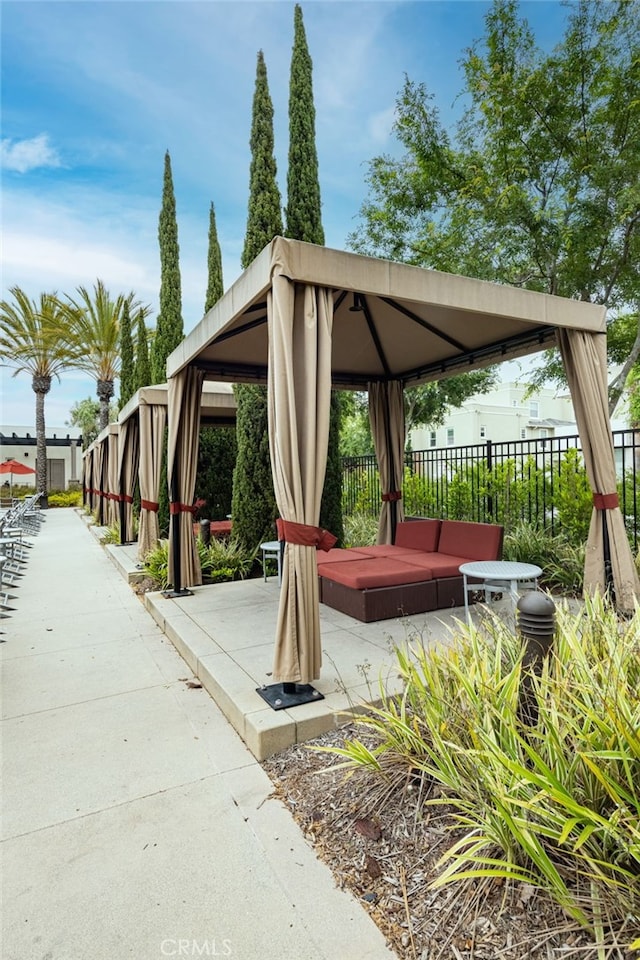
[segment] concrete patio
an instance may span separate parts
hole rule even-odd
[[[391,646],[413,638],[429,644],[450,642],[456,623],[464,619],[463,607],[372,623],[363,623],[321,604],[320,612],[323,659],[322,676],[313,686],[325,697],[321,700],[289,709],[273,710],[257,692],[257,688],[270,684],[279,594],[277,576],[263,578],[195,587],[192,596],[170,599],[157,592],[144,595],[146,607],[256,758],[261,760],[296,743],[307,741],[331,729],[348,715],[379,699],[381,683],[389,693],[401,689]],[[124,577],[131,582],[140,578],[135,545],[107,546],[107,552]],[[509,600],[496,602],[495,607],[504,607],[505,616],[512,613]]]

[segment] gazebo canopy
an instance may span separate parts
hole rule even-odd
[[[166,371],[170,378],[187,365],[194,365],[205,372],[205,379],[266,383],[268,362],[267,295],[276,272],[292,282],[331,289],[334,301],[331,359],[332,386],[366,391],[369,381],[400,380],[407,387],[539,351],[556,345],[558,328],[570,328],[605,333],[605,307],[354,254],[276,237],[169,357]]]
[[[202,425],[234,426],[236,418],[236,404],[232,388],[229,383],[205,383],[203,387],[200,411],[200,417]],[[121,425],[139,412],[140,407],[144,405],[153,406],[168,406],[168,385],[165,383],[141,388],[133,395],[120,412],[117,423]]]
[[[168,358],[172,528],[176,530],[176,543],[188,542],[188,513],[194,490],[189,468],[197,435],[197,408],[202,380],[268,383],[270,452],[281,537],[285,542],[283,583],[280,597],[273,675],[288,695],[291,685],[306,684],[320,676],[321,653],[315,547],[327,548],[326,532],[317,528],[326,465],[331,387],[368,390],[372,427],[380,471],[383,506],[378,540],[392,540],[395,520],[402,519],[403,389],[559,345],[566,370],[594,501],[585,568],[585,589],[591,592],[611,586],[622,609],[631,609],[640,589],[618,503],[612,441],[607,408],[606,320],[605,307],[348,253],[277,237],[265,248],[230,289]],[[175,591],[199,582],[194,546],[172,567]]]

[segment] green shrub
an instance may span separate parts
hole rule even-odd
[[[345,547],[355,547],[375,544],[377,540],[378,526],[378,519],[369,514],[361,513],[355,513],[344,518]]]
[[[209,545],[206,547],[199,536],[197,540],[199,554],[203,575],[215,582],[243,579],[251,571],[256,555],[255,551],[249,554],[235,538],[226,539],[212,537]]]
[[[570,596],[578,596],[582,593],[584,578],[585,544],[573,545],[560,535],[553,536],[543,527],[520,522],[509,532],[505,533],[503,550],[504,560],[537,564],[542,570],[541,582],[548,589]]]
[[[168,549],[169,545],[168,540],[160,540],[155,548],[147,553],[144,558],[142,567],[145,575],[154,580],[160,590],[166,589],[168,585]]]
[[[565,538],[573,545],[584,543],[587,539],[593,508],[593,497],[581,456],[576,449],[569,449],[564,453],[560,466],[554,496],[554,503],[558,527]]]
[[[196,541],[203,576],[214,583],[244,578],[251,570],[256,554],[247,555],[238,542],[232,539],[228,541],[222,539],[212,538],[209,545],[204,544],[200,536]],[[156,548],[147,554],[143,562],[143,569],[146,575],[155,581],[159,589],[164,590],[168,585],[168,556],[169,540],[161,540]]]
[[[101,534],[100,540],[102,544],[121,544],[119,524],[112,524]]]
[[[432,886],[456,882],[473,886],[482,876],[544,889],[576,921],[586,928],[603,951],[611,942],[623,945],[637,935],[640,910],[640,606],[630,620],[620,621],[612,607],[598,596],[572,614],[566,604],[558,608],[555,645],[538,676],[529,676],[536,719],[530,724],[520,717],[520,700],[523,671],[521,643],[507,624],[493,616],[484,621],[482,631],[460,624],[452,648],[428,648],[417,638],[395,652],[405,689],[401,696],[382,696],[382,707],[355,719],[373,745],[354,739],[333,750],[350,769],[366,767],[381,778],[381,795],[421,776],[425,787],[425,805],[438,808],[451,822],[454,841],[438,863],[441,871]]]
[[[49,507],[78,507],[82,506],[82,491],[77,489],[62,491],[56,491],[48,494],[48,501]]]

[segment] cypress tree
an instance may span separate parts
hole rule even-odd
[[[274,521],[278,513],[273,486],[268,437],[267,388],[251,385],[238,385],[235,389],[237,409],[237,458],[234,476],[232,510],[235,536],[246,549],[253,550],[264,540],[273,540],[275,533]],[[282,234],[281,200],[276,178],[277,170],[274,154],[273,108],[268,86],[267,72],[262,50],[258,54],[250,139],[251,155],[249,196],[247,226],[241,263],[244,269],[275,236]]]
[[[211,202],[210,209],[208,244],[208,283],[204,309],[205,315],[221,297],[223,293],[223,282],[222,259],[220,245],[218,240],[214,204]]]
[[[200,431],[196,488],[197,496],[206,500],[206,506],[202,508],[202,515],[212,520],[224,520],[231,513],[232,507],[233,473],[236,461],[237,441],[235,429],[231,427],[223,427],[203,426]],[[208,241],[208,283],[204,309],[206,314],[223,294],[223,277],[221,252],[217,232],[214,206],[211,202]]]
[[[167,150],[164,163],[163,192],[158,231],[160,255],[161,282],[156,330],[151,353],[151,371],[154,384],[166,382],[166,359],[184,337],[183,329],[177,219],[170,156]],[[158,521],[161,537],[167,537],[169,530],[169,498],[167,482],[167,430],[165,436],[159,497]]]
[[[129,302],[125,300],[120,318],[119,338],[120,358],[120,388],[119,408],[120,410],[136,391],[135,380],[134,355]]]
[[[206,500],[206,505],[202,509],[202,515],[212,520],[225,520],[232,510],[233,475],[236,459],[236,432],[233,427],[203,426],[201,429],[198,456],[196,495]]]
[[[153,383],[163,383],[166,379],[166,359],[184,337],[182,314],[178,232],[170,156],[168,150],[165,155],[162,204],[159,219],[160,275],[161,279],[158,314],[151,360]]]
[[[321,203],[315,131],[315,112],[312,81],[312,62],[308,48],[301,7],[297,3],[294,9],[294,40],[291,60],[289,106],[289,148],[287,182],[286,237],[322,245],[325,241],[321,215]],[[320,525],[337,536],[340,544],[343,539],[342,502],[342,464],[339,451],[340,417],[341,406],[339,394],[334,389],[331,396],[329,438],[327,464],[320,515]]]
[[[259,51],[258,55],[252,117],[252,124],[250,141],[251,155],[248,213],[244,247],[240,265],[245,269],[274,236],[282,235],[281,196],[276,180],[277,168],[274,154],[273,107],[268,86],[267,72],[263,52]]]
[[[152,384],[151,365],[149,354],[149,344],[148,333],[145,322],[144,315],[141,310],[138,315],[137,324],[136,354],[135,359],[135,390]]]
[[[321,204],[315,131],[315,112],[312,83],[312,62],[308,49],[301,6],[297,3],[294,9],[294,37],[290,73],[289,116],[289,147],[287,182],[286,237],[322,245],[325,241],[321,218]]]

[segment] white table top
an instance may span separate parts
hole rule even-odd
[[[260,549],[270,551],[280,550],[280,542],[276,540],[277,541],[272,541],[264,542],[260,544]]]
[[[520,580],[536,578],[542,574],[541,568],[535,564],[507,561],[497,561],[474,561],[461,564],[459,569],[462,574],[468,576],[489,579]]]

